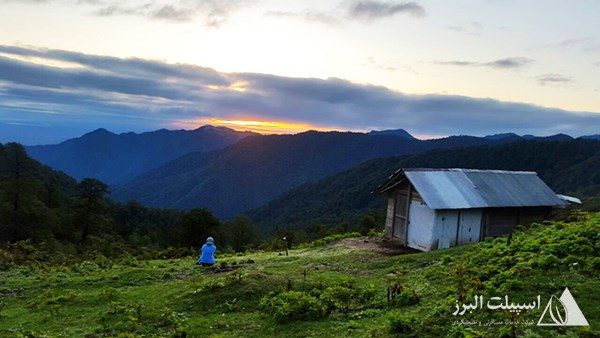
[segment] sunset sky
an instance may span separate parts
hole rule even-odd
[[[600,134],[600,1],[593,0],[436,0],[406,1],[311,0],[0,0],[0,142],[17,141],[27,144],[54,143],[103,127],[114,132],[140,132],[158,129],[193,129],[205,123],[267,133],[294,133],[309,129],[362,131],[403,128],[421,138],[463,134],[479,135],[508,132],[541,135],[564,133],[574,136]]]

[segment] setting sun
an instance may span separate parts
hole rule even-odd
[[[240,120],[203,119],[199,119],[192,121],[182,121],[175,123],[176,126],[188,128],[192,126],[197,127],[207,124],[218,126],[228,127],[237,131],[250,131],[263,134],[292,134],[302,132],[309,130],[324,131],[336,130],[332,128],[323,128],[308,124],[277,121]]]

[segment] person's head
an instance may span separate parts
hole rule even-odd
[[[214,245],[214,239],[212,237],[208,237],[206,241],[206,244],[213,245]]]

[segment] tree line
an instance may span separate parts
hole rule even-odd
[[[243,251],[254,245],[256,240],[256,230],[250,219],[244,216],[239,216],[229,221],[222,222],[206,209],[181,210],[148,208],[136,202],[118,203],[110,200],[110,187],[100,180],[93,178],[85,178],[78,182],[69,176],[43,165],[30,157],[22,145],[15,143],[0,144],[0,245],[26,240],[36,243],[58,242],[66,244],[78,252],[90,247],[101,247],[117,242],[135,247],[165,248],[169,247],[190,248],[196,249],[202,245],[208,236],[214,237],[222,250]]]

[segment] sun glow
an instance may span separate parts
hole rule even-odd
[[[231,84],[227,86],[215,85],[206,85],[206,88],[213,90],[230,90],[240,92],[245,92],[247,89],[247,84],[249,84],[245,81],[240,81]]]
[[[180,127],[197,127],[208,124],[210,125],[227,127],[239,131],[250,131],[262,134],[294,134],[310,130],[323,131],[331,131],[336,129],[330,128],[323,128],[308,124],[302,123],[296,123],[276,121],[241,120],[202,119],[191,121],[181,121],[174,124]]]
[[[49,58],[38,57],[32,56],[25,56],[17,55],[6,53],[0,53],[0,57],[4,57],[16,60],[50,67],[66,69],[82,69],[87,67],[76,62],[72,62],[61,60],[57,60]]]

